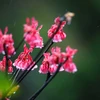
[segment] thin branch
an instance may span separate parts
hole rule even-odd
[[[50,72],[47,73],[46,81],[51,77]]]
[[[68,59],[67,57],[66,59],[62,64],[61,62],[58,66],[58,68],[54,74],[50,77],[49,78],[38,91],[29,98],[28,100],[35,100],[35,99],[43,90],[52,80],[57,74],[58,73],[60,68]]]

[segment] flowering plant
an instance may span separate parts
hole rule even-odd
[[[60,47],[52,47],[50,52],[48,52],[49,48],[55,43],[61,42],[66,38],[66,34],[63,30],[63,28],[66,24],[70,24],[71,20],[74,15],[74,13],[68,12],[62,17],[57,17],[54,21],[54,23],[48,31],[48,35],[49,39],[46,43],[46,44],[43,43],[43,39],[40,34],[40,30],[42,29],[42,25],[38,27],[38,22],[35,18],[29,19],[31,18],[26,18],[26,24],[24,24],[24,33],[22,41],[21,41],[16,49],[14,46],[14,41],[12,37],[12,34],[7,34],[8,32],[8,27],[6,27],[3,33],[0,29],[0,53],[4,54],[3,58],[0,62],[0,71],[4,72],[6,74],[8,82],[10,82],[9,88],[8,88],[4,91],[0,91],[0,99],[3,100],[11,100],[11,96],[18,90],[19,86],[19,85],[29,72],[35,69],[36,68],[38,68],[37,64],[43,56],[44,57],[42,63],[39,68],[39,73],[48,75],[47,76],[47,78],[45,81],[43,85],[36,93],[31,96],[28,100],[34,100],[42,91],[50,82],[57,74],[57,73],[61,71],[65,71],[71,73],[73,73],[77,71],[77,69],[75,64],[73,61],[73,57],[77,51],[77,49],[73,49],[69,46],[66,47],[65,52],[62,52]],[[24,49],[15,60],[16,61],[12,62],[11,58],[15,55],[17,51],[20,46],[25,40],[26,43],[23,47]],[[35,48],[39,48],[41,49],[40,51],[34,59],[32,58],[31,54]],[[11,76],[9,79],[8,74],[11,74]],[[29,45],[29,48],[26,46]],[[15,70],[12,69],[16,68],[15,69]],[[21,74],[19,73],[22,72]]]

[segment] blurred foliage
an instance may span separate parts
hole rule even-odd
[[[6,72],[0,72],[0,93],[1,97],[3,92],[4,94],[9,87],[10,85],[10,82],[9,82],[7,77],[5,73]]]
[[[15,41],[15,45],[16,47],[21,39],[22,39],[23,35],[23,25],[25,22],[25,18],[34,16],[39,22],[39,25],[43,24],[43,28],[40,32],[44,39],[44,42],[46,42],[48,38],[47,37],[47,32],[53,23],[55,17],[60,16],[62,16],[66,11],[71,11],[75,13],[75,17],[74,17],[70,26],[66,26],[64,29],[67,34],[67,39],[60,43],[54,44],[60,46],[64,52],[66,46],[69,45],[73,48],[77,48],[79,52],[75,55],[74,62],[76,63],[78,70],[78,72],[74,74],[71,74],[64,72],[59,73],[56,77],[39,96],[36,100],[89,100],[100,100],[100,77],[99,79],[100,73],[100,63],[99,59],[100,55],[100,0],[0,0],[0,28],[3,29],[7,26],[9,27],[9,32],[13,33],[13,37]],[[44,80],[46,76],[38,73],[38,69],[35,69],[37,70],[31,72],[23,81],[21,84],[19,91],[12,98],[12,100],[26,100],[42,85]],[[13,60],[15,59],[22,50],[23,46],[21,46],[21,47],[17,53],[13,58]],[[5,83],[6,84],[7,83],[3,81],[4,79],[3,79],[0,74],[0,87],[2,87],[1,82]],[[40,49],[35,49],[34,53],[32,54],[34,58],[38,52],[39,50]]]

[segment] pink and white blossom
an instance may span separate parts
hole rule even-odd
[[[73,49],[69,46],[67,46],[66,51],[66,53],[68,57],[72,57],[76,54],[77,50],[78,49]]]
[[[0,61],[0,71],[4,72],[4,71],[6,71],[6,67],[8,71],[8,73],[12,73],[13,72],[12,61],[9,59],[8,62],[6,62],[7,61],[5,56],[4,56],[2,61]],[[6,63],[8,63],[7,65],[9,66],[6,66]],[[8,67],[8,68],[7,68]]]
[[[46,74],[49,72],[49,62],[45,61],[41,64],[39,71],[39,73]]]
[[[29,44],[31,48],[42,48],[43,46],[43,38],[41,37],[39,32],[42,27],[42,24],[37,30],[38,22],[38,21],[34,19],[36,18],[32,18],[31,20],[28,18],[26,18],[26,24],[24,24],[24,35],[25,41]]]
[[[65,71],[71,73],[73,73],[77,71],[77,67],[76,66],[73,62],[73,57],[77,51],[77,49],[73,49],[68,46],[67,48],[66,46],[66,52],[61,52],[61,48],[59,47],[55,47],[51,48],[51,53],[44,53],[44,58],[40,67],[39,72],[43,74],[47,74],[49,72],[51,75],[56,72],[57,69],[59,64],[65,62],[62,66],[61,66],[59,71]],[[66,63],[65,61],[66,59]]]
[[[30,54],[31,51],[32,53],[32,49],[30,49],[32,48],[28,49],[25,44],[24,46],[24,51],[21,53],[20,54],[16,60],[14,61],[13,65],[16,66],[17,69],[26,70],[27,70],[32,66],[29,66],[34,64],[34,62]]]
[[[8,30],[8,27],[6,27],[4,31],[4,35],[0,29],[0,42],[1,40],[0,45],[0,53],[3,52],[1,53],[5,53],[5,49],[6,50],[8,56],[10,56],[14,54],[15,53],[14,42],[13,37],[12,39],[12,34],[7,34]],[[4,47],[5,45],[5,48]]]
[[[66,22],[67,21],[63,21],[60,26],[59,30],[57,31],[60,21],[60,17],[57,17],[54,22],[55,22],[55,24],[51,26],[51,27],[48,31],[48,37],[51,38],[52,38],[52,37],[54,33],[53,42],[60,42],[66,38],[66,33],[63,32],[63,27],[65,26]],[[57,32],[55,35],[56,30]]]
[[[65,63],[63,66],[64,70],[67,72],[71,73],[75,73],[77,71],[77,67],[76,66],[74,62],[73,64],[72,58],[69,58]],[[69,59],[70,59],[70,60],[69,61]]]

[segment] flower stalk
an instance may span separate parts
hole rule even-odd
[[[55,73],[47,79],[47,80],[39,90],[28,99],[29,100],[35,100],[36,98],[45,88],[54,78],[58,73],[60,68],[67,60],[67,57],[66,60],[62,63],[59,64],[57,69]]]

